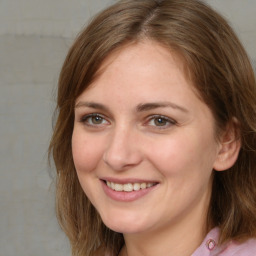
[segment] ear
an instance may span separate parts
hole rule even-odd
[[[241,146],[240,132],[239,123],[237,119],[236,118],[232,118],[232,119],[227,126],[225,130],[222,134],[219,143],[220,143],[220,147],[216,160],[215,160],[213,168],[217,171],[223,171],[228,169],[232,167],[235,163],[238,157]]]

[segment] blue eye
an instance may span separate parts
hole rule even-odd
[[[153,126],[161,128],[167,128],[171,126],[171,125],[175,125],[176,123],[177,122],[173,120],[164,116],[161,116],[158,115],[151,117],[148,122],[147,124],[151,126]]]
[[[108,122],[105,118],[98,114],[90,114],[85,116],[84,115],[81,119],[81,122],[87,125],[92,126],[97,126],[107,124]]]

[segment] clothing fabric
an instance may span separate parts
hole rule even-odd
[[[243,243],[238,243],[234,241],[232,241],[220,246],[218,246],[219,234],[219,230],[218,228],[214,228],[214,229],[210,231],[200,246],[191,256],[256,256],[256,239],[250,239]]]

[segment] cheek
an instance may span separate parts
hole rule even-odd
[[[188,145],[185,148],[184,146],[187,141],[183,136],[179,136],[175,135],[175,136],[163,138],[151,141],[146,148],[147,148],[147,154],[149,159],[160,172],[174,174],[184,167],[182,166],[190,165],[190,162],[193,158],[190,157],[193,152]]]
[[[210,136],[199,136],[199,135],[187,132],[184,132],[180,134],[176,134],[173,138],[169,138],[161,140],[155,140],[155,142],[151,142],[147,148],[149,149],[147,154],[151,161],[155,166],[163,175],[168,176],[179,176],[179,175],[188,177],[197,176],[205,172],[211,172],[216,154],[215,143]]]
[[[102,157],[102,150],[100,145],[101,144],[96,142],[98,141],[91,140],[89,136],[86,136],[74,131],[72,138],[72,151],[74,163],[76,169],[78,173],[85,173],[93,171]]]
[[[94,204],[97,200],[98,191],[94,187],[94,183],[96,179],[97,181],[97,176],[94,170],[95,170],[99,163],[101,159],[102,154],[101,153],[101,144],[82,132],[78,132],[77,130],[74,130],[72,138],[72,151],[74,163],[79,181],[83,190],[91,202]]]

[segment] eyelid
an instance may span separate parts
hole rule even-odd
[[[172,118],[168,117],[164,115],[158,114],[154,114],[147,117],[146,116],[146,120],[143,124],[143,126],[148,126],[153,129],[159,130],[163,129],[161,130],[167,129],[173,126],[173,125],[177,125],[177,121],[176,121]],[[99,113],[89,113],[87,114],[81,115],[81,117],[79,117],[79,122],[88,127],[97,128],[102,128],[110,124],[110,122],[108,118],[104,115]],[[152,121],[154,121],[154,119],[161,119],[167,123],[163,125],[155,125],[149,123]],[[93,123],[87,120],[94,117],[98,117],[102,118],[103,122],[101,123]]]
[[[106,125],[107,124],[91,124],[88,122],[86,121],[90,118],[97,117],[103,118],[102,119],[108,123],[110,123],[108,119],[103,115],[98,113],[92,113],[83,115],[79,118],[79,122],[83,123],[85,125],[90,127],[94,127],[99,128]]]
[[[166,129],[172,126],[172,125],[176,125],[177,123],[178,122],[173,119],[169,117],[162,115],[156,114],[154,115],[150,115],[148,118],[147,116],[146,125],[151,121],[155,119],[160,118],[168,122],[170,124],[162,126],[152,125],[148,125],[156,129]]]

